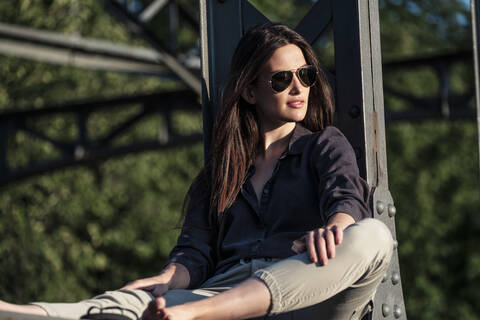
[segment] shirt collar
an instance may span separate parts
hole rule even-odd
[[[297,123],[294,129],[291,137],[289,143],[287,150],[284,152],[280,158],[281,159],[288,155],[297,155],[302,153],[305,145],[308,139],[300,139],[301,137],[312,134],[310,130],[304,127],[301,123]],[[249,179],[255,172],[255,166],[251,165],[248,170],[245,179],[245,181]]]
[[[312,132],[308,129],[304,127],[301,123],[297,123],[295,127],[292,135],[289,142],[288,148],[286,153],[289,154],[301,154],[303,151],[304,146],[307,141],[307,139],[300,139],[301,137],[312,134]]]

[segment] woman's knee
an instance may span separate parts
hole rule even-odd
[[[367,218],[352,225],[345,230],[345,238],[348,238],[347,242],[352,248],[350,249],[358,254],[364,255],[369,259],[376,257],[380,257],[385,260],[389,261],[393,248],[393,240],[391,232],[383,222],[377,219]]]

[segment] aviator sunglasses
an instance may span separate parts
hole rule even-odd
[[[316,74],[317,72],[314,66],[308,65],[296,69],[296,71],[289,70],[276,72],[271,77],[269,81],[271,87],[276,93],[280,93],[289,87],[293,79],[293,74],[295,74],[304,87],[310,87],[314,85],[316,81]]]

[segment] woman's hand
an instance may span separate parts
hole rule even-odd
[[[323,228],[318,228],[309,232],[303,237],[297,240],[293,241],[292,250],[298,254],[305,252],[307,252],[311,261],[315,263],[319,262],[323,265],[328,265],[328,260],[335,257],[336,250],[335,246],[343,242],[343,231],[346,227],[354,222],[353,218],[349,215],[345,213],[337,213],[329,219],[328,225]]]
[[[328,227],[315,229],[309,232],[303,237],[293,242],[292,250],[298,254],[305,252],[307,252],[311,261],[315,263],[319,262],[323,265],[327,265],[329,259],[335,258],[335,246],[341,243],[343,239],[343,230],[337,226]]]
[[[180,264],[176,263],[170,263],[159,275],[147,278],[136,280],[127,284],[120,289],[129,290],[142,290],[149,291],[155,297],[160,297],[164,295],[168,290],[173,289],[184,289],[188,287],[190,280],[189,272],[186,267]]]
[[[136,280],[126,284],[121,290],[142,290],[149,291],[152,295],[156,297],[160,297],[164,294],[169,290],[169,284],[165,282],[161,275],[137,280]]]

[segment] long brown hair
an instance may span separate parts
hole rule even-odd
[[[294,44],[301,49],[308,65],[314,65],[318,72],[316,83],[310,90],[308,109],[302,124],[311,131],[319,131],[332,123],[333,119],[334,102],[332,91],[315,55],[314,51],[304,38],[286,26],[279,24],[267,23],[253,28],[246,32],[238,44],[232,59],[229,78],[222,94],[220,111],[214,125],[212,147],[206,167],[197,178],[190,191],[197,194],[208,192],[210,199],[210,214],[220,217],[233,204],[243,184],[249,166],[254,162],[258,146],[262,139],[259,133],[259,124],[254,106],[245,101],[241,95],[244,90],[255,81],[263,67],[277,49],[288,44]]]

